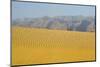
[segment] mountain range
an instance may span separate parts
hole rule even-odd
[[[45,17],[31,18],[26,18],[13,20],[12,25],[14,26],[27,27],[40,28],[53,29],[62,30],[75,31],[90,32],[95,32],[95,17],[93,16],[56,16],[52,17],[44,16]]]

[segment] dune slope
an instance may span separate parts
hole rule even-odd
[[[72,31],[74,32],[69,31],[55,30],[39,29],[32,28],[16,27],[12,27],[12,65],[20,65],[35,64],[39,64],[52,63],[67,62],[84,61],[91,61],[95,60],[95,33],[91,32],[78,32]]]

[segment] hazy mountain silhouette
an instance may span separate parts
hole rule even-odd
[[[58,16],[52,17],[44,16],[46,17],[35,18],[31,18],[17,19],[12,22],[12,25],[15,26],[29,27],[40,28],[54,29],[61,30],[65,30],[76,31],[80,31],[87,32],[85,31],[94,32],[95,30],[95,18],[92,16],[85,17],[83,16]]]

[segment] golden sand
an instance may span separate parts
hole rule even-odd
[[[35,64],[39,64],[52,63],[67,62],[84,61],[90,61],[95,60],[95,33],[93,32],[79,32],[71,31],[73,32],[69,31],[56,30],[40,29],[30,28],[18,27],[12,27],[12,65],[20,65]]]

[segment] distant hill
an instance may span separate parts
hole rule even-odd
[[[53,17],[43,16],[45,17],[35,18],[31,18],[17,19],[12,22],[12,25],[15,26],[27,27],[42,28],[52,29],[63,30],[77,31],[90,32],[94,32],[95,30],[95,17],[91,16],[83,17],[85,16],[57,16]]]

